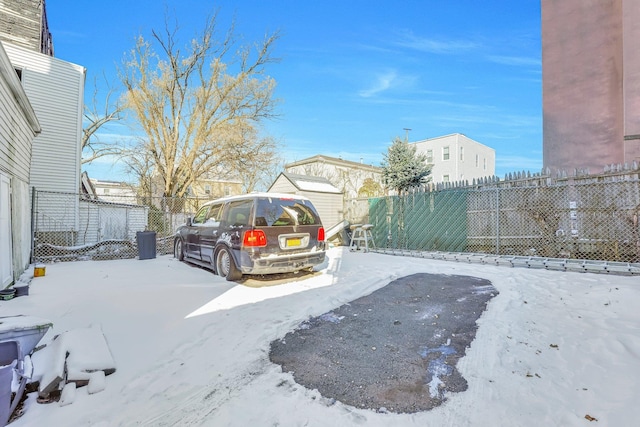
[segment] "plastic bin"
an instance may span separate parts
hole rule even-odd
[[[7,423],[11,415],[12,391],[13,371],[19,356],[19,344],[15,341],[10,341],[8,342],[0,342],[0,426],[4,427]]]
[[[136,239],[138,248],[139,260],[152,259],[156,258],[156,231],[144,231],[142,232],[136,232]]]

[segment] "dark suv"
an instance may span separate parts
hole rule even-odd
[[[239,280],[244,273],[254,275],[291,272],[307,269],[311,270],[314,266],[323,262],[325,258],[325,232],[316,209],[308,199],[294,195],[263,193],[253,193],[245,195],[228,197],[208,202],[200,208],[194,217],[178,228],[174,242],[174,256],[180,260],[184,260],[213,269],[218,274],[229,280]]]

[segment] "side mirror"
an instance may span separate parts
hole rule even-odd
[[[192,219],[191,217],[187,217],[186,221],[186,225],[189,226],[193,225],[192,224]]]

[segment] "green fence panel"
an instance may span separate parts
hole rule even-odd
[[[445,190],[410,194],[402,197],[396,196],[383,198],[371,199],[369,203],[370,222],[374,225],[373,233],[374,239],[379,246],[413,250],[462,251],[466,250],[467,230],[466,212],[467,208],[467,191],[463,189],[451,189]]]

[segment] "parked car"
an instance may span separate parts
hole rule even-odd
[[[243,274],[256,275],[293,272],[307,269],[311,270],[314,266],[322,263],[325,258],[325,232],[318,214],[312,203],[307,198],[295,195],[264,193],[252,193],[246,195],[232,196],[208,202],[199,209],[193,218],[189,218],[186,223],[178,228],[174,242],[174,255],[178,260],[183,260],[207,267],[228,280],[239,280]]]

